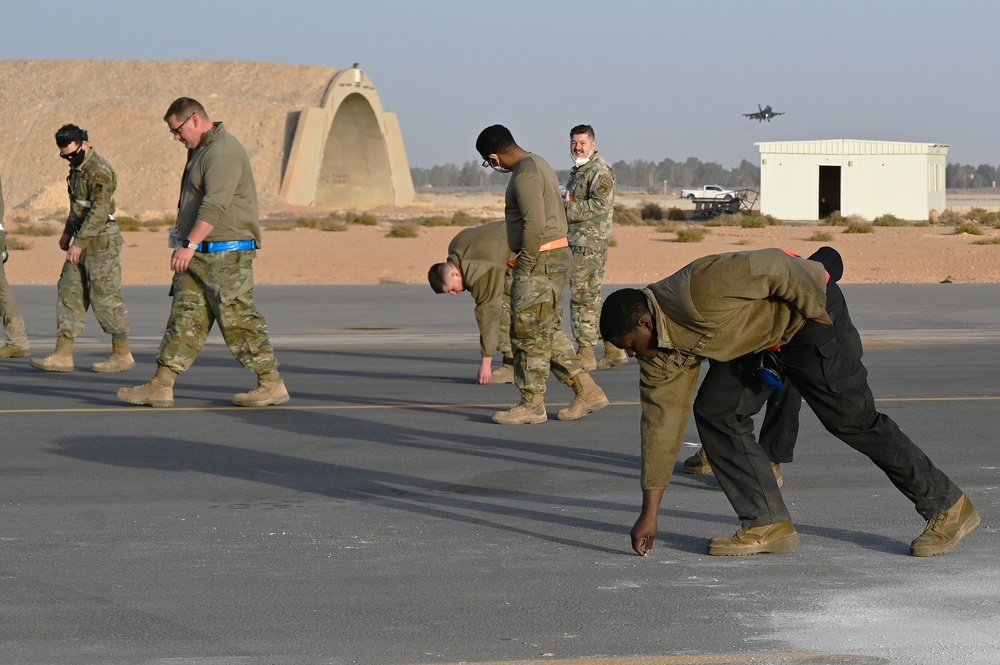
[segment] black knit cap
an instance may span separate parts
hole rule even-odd
[[[81,143],[88,140],[88,135],[86,130],[73,124],[65,124],[55,133],[55,139],[58,147],[63,148],[75,142]]]

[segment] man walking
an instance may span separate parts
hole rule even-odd
[[[96,318],[104,331],[112,336],[112,351],[106,360],[92,365],[92,371],[108,373],[126,371],[136,366],[126,338],[131,326],[121,290],[121,269],[120,256],[123,240],[114,218],[117,178],[114,169],[90,145],[87,131],[73,124],[66,124],[56,132],[55,138],[61,157],[69,162],[67,181],[70,201],[70,210],[58,247],[67,253],[58,285],[57,316],[57,336],[55,352],[43,359],[31,359],[32,366],[45,371],[68,372],[74,369],[73,351],[75,338],[84,331],[87,307],[92,307]]]
[[[203,347],[213,323],[217,323],[227,346],[239,362],[257,375],[257,388],[234,396],[233,403],[238,406],[253,407],[282,404],[290,400],[268,337],[266,322],[253,303],[253,260],[261,241],[257,195],[248,155],[242,145],[219,122],[213,123],[202,105],[194,99],[182,97],[172,103],[163,117],[174,139],[182,142],[189,151],[182,181],[177,226],[173,232],[175,248],[171,257],[173,304],[157,357],[157,370],[151,381],[138,387],[118,389],[118,398],[129,404],[172,407],[175,377],[189,368]]]
[[[509,410],[494,414],[493,421],[499,424],[538,424],[548,420],[543,398],[550,367],[558,379],[571,387],[576,395],[568,407],[557,413],[559,420],[575,420],[608,406],[607,396],[592,380],[562,329],[562,300],[572,262],[567,235],[567,223],[555,173],[547,162],[517,145],[508,129],[501,125],[493,125],[483,130],[477,139],[476,148],[483,160],[483,165],[511,175],[505,194],[505,221],[508,247],[517,256],[513,270],[511,293],[511,341],[514,352],[514,370],[515,384],[521,392],[521,401]]]
[[[7,342],[0,349],[0,359],[25,357],[29,355],[29,344],[23,319],[16,301],[7,280],[4,265],[7,261],[8,253],[6,242],[6,232],[3,228],[4,206],[2,186],[0,181],[0,256],[2,260],[0,264],[0,313]]]

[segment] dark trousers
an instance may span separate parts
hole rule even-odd
[[[786,380],[781,390],[771,392],[767,398],[765,411],[759,435],[759,441],[770,461],[780,463],[790,463],[793,459],[793,453],[799,429],[799,413],[801,408],[802,398],[791,382]]]
[[[835,325],[830,326],[809,322],[782,348],[781,355],[787,375],[827,430],[872,460],[914,505],[918,513],[927,520],[946,511],[961,497],[962,491],[903,433],[892,419],[876,410],[862,359],[863,351],[859,334],[851,322],[844,296],[836,284],[828,284],[827,310]],[[751,374],[758,360],[754,354],[728,362],[711,363],[694,405],[695,419],[706,454],[723,489],[746,528],[790,520],[770,467],[768,456],[754,439],[752,416],[762,407],[769,393]]]

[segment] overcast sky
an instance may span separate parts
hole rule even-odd
[[[344,69],[358,61],[377,89],[385,109],[398,114],[411,167],[478,160],[473,146],[480,129],[496,122],[509,127],[520,146],[544,156],[557,168],[569,167],[568,130],[578,122],[595,126],[599,151],[610,161],[694,157],[732,168],[745,159],[760,163],[754,142],[846,138],[950,144],[949,163],[1000,163],[998,116],[1000,3],[987,1],[891,0],[713,2],[513,0],[509,1],[259,0],[143,2],[134,0],[90,0],[86,3],[39,0],[4,4],[0,11],[0,59],[54,59],[235,60],[324,65]],[[741,117],[759,104],[787,113],[767,124]],[[164,90],[168,102],[185,91]]]

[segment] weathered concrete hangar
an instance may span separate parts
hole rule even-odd
[[[943,211],[945,204],[945,170],[948,145],[938,144],[836,139],[811,141],[757,142],[761,157],[761,212],[785,220],[817,220],[839,210],[845,216],[856,214],[870,220],[887,213],[906,220],[927,220],[931,210]]]
[[[0,131],[0,165],[8,214],[19,210],[65,216],[66,203],[66,163],[57,156],[53,134],[63,124],[71,122],[88,129],[91,144],[117,169],[119,184],[116,199],[120,215],[168,216],[176,209],[178,187],[185,163],[185,150],[168,133],[162,117],[173,98],[190,95],[203,103],[213,121],[221,121],[249,152],[261,206],[278,208],[292,203],[345,209],[410,203],[413,189],[397,116],[384,110],[370,78],[356,66],[343,71],[325,66],[223,61],[4,60],[0,62],[0,105],[5,111]]]
[[[401,205],[413,201],[414,190],[398,121],[395,114],[384,111],[374,87],[363,71],[356,66],[339,72],[332,80],[320,106],[305,108],[300,112],[280,191],[281,200],[290,204],[336,207],[350,206]]]

